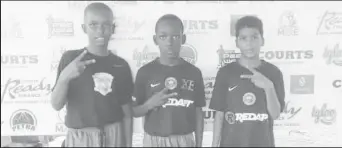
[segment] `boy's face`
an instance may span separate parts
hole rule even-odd
[[[89,40],[89,44],[97,46],[107,46],[110,38],[114,31],[113,16],[110,11],[100,10],[88,10],[90,11],[86,12],[83,28],[84,32],[88,35]]]
[[[164,20],[159,23],[157,27],[156,34],[154,37],[155,42],[159,47],[161,56],[162,55],[164,56],[162,57],[174,58],[178,58],[181,47],[181,46],[183,43],[183,39],[185,39],[185,37],[182,33],[181,26],[180,22],[173,20]]]
[[[262,45],[263,47],[263,39],[261,36],[259,31],[255,28],[250,28],[246,27],[239,30],[239,35],[236,41],[236,43],[237,47],[241,50],[241,54],[245,57],[250,58],[254,58],[259,56],[260,48]]]

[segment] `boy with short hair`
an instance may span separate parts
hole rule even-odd
[[[259,18],[252,16],[245,16],[238,20],[236,26],[236,45],[241,51],[241,56],[239,60],[228,64],[220,69],[217,74],[214,88],[209,108],[217,111],[216,112],[214,123],[213,139],[212,146],[216,147],[274,147],[273,120],[277,119],[284,107],[284,99],[285,95],[284,90],[283,76],[281,71],[274,65],[263,60],[259,59],[260,48],[264,45],[263,28],[262,22]]]
[[[126,142],[126,146],[131,146],[132,140],[132,116],[130,103],[134,87],[130,67],[126,61],[110,52],[107,47],[111,36],[114,33],[113,14],[112,10],[105,4],[96,2],[88,5],[84,12],[84,24],[82,25],[83,31],[87,34],[89,43],[88,46],[82,49],[68,51],[63,54],[58,67],[57,81],[52,93],[51,104],[55,110],[60,110],[66,105],[66,114],[65,125],[69,128],[67,134],[65,142],[65,147],[122,147]],[[122,132],[122,125],[124,130]]]
[[[205,96],[203,79],[201,71],[195,66],[182,59],[179,54],[181,47],[185,42],[186,38],[184,34],[184,27],[181,20],[176,15],[168,14],[161,17],[157,22],[155,30],[156,35],[153,36],[154,41],[160,50],[160,57],[145,65],[138,70],[135,83],[134,95],[136,99],[136,105],[133,109],[135,117],[145,116],[145,122],[144,127],[145,131],[144,142],[144,147],[201,147],[202,143],[203,123],[204,122],[202,108],[205,104]],[[194,139],[194,132],[196,139]]]

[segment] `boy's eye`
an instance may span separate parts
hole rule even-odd
[[[174,38],[172,39],[176,40],[180,38],[180,35],[176,35],[172,37]]]
[[[159,36],[160,39],[165,40],[167,37],[164,35]]]
[[[237,39],[242,40],[246,40],[246,37],[240,37]]]

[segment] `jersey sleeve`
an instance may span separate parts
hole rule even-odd
[[[279,69],[277,74],[277,76],[276,74],[274,81],[273,79],[274,86],[277,96],[278,99],[281,107],[281,112],[283,111],[285,104],[285,90],[284,86],[283,75],[281,71]]]
[[[146,95],[145,85],[147,80],[145,79],[148,78],[144,75],[146,75],[143,69],[141,67],[137,72],[135,81],[134,86],[134,95],[133,95],[135,99],[134,98],[135,102],[136,105],[140,105],[144,104],[146,100],[147,100]]]
[[[205,90],[203,76],[202,77],[202,72],[198,69],[199,76],[198,77],[197,84],[195,81],[196,86],[195,87],[195,101],[194,103],[196,107],[204,107],[206,105],[205,98]]]
[[[227,107],[226,96],[227,91],[228,87],[228,85],[225,80],[225,78],[226,74],[224,72],[225,70],[221,68],[218,72],[215,79],[215,82],[212,94],[212,97],[210,101],[209,108],[213,110],[220,111],[225,111]]]
[[[122,76],[120,80],[121,82],[119,87],[118,85],[118,92],[119,103],[122,105],[133,102],[132,101],[132,96],[134,88],[133,80],[132,75],[132,73],[129,64],[127,62],[123,62],[126,64],[124,64],[125,66],[123,67]]]

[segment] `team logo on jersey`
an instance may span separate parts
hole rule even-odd
[[[236,118],[234,113],[228,111],[228,112],[225,113],[225,117],[226,121],[230,124],[235,124],[236,121],[235,120]]]
[[[111,92],[112,92],[112,82],[114,78],[113,76],[107,73],[96,73],[91,77],[93,77],[95,88],[94,86],[94,90],[100,93],[104,96]]]
[[[177,86],[177,80],[173,77],[168,77],[165,81],[165,87],[171,90],[175,89]]]
[[[256,100],[256,97],[254,93],[248,92],[249,93],[245,93],[243,96],[243,100],[244,104],[249,106],[254,104]]]
[[[37,122],[37,120],[33,113],[31,111],[24,109],[20,109],[13,113],[10,120],[10,125],[13,131],[16,132],[31,132],[36,130]]]

